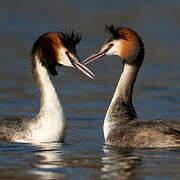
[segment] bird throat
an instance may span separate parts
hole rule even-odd
[[[125,62],[124,67],[124,69],[121,75],[120,79],[113,97],[110,105],[107,112],[105,119],[105,121],[109,121],[110,122],[114,121],[121,124],[124,123],[131,121],[137,118],[136,112],[132,103],[132,96],[134,84],[136,79],[139,68],[135,65],[131,64],[126,64]]]

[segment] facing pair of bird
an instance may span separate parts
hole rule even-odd
[[[115,146],[124,147],[142,148],[147,147],[155,148],[156,147],[175,147],[180,146],[180,123],[173,121],[165,121],[159,120],[143,121],[138,119],[132,101],[133,87],[139,70],[142,64],[144,57],[144,46],[142,41],[138,34],[129,28],[119,27],[115,27],[112,25],[105,28],[108,34],[105,44],[100,51],[92,55],[81,63],[80,62],[75,48],[76,44],[80,42],[80,37],[77,33],[71,32],[72,33],[55,32],[45,34],[38,38],[32,49],[32,71],[39,86],[41,97],[41,104],[39,113],[35,118],[25,119],[24,118],[12,120],[13,119],[5,119],[1,121],[0,134],[0,139],[7,141],[16,141],[25,142],[29,141],[34,142],[63,141],[66,133],[66,122],[63,111],[55,90],[48,75],[48,71],[53,75],[57,75],[56,66],[58,65],[71,66],[79,70],[90,78],[94,78],[93,74],[85,65],[86,65],[101,58],[106,55],[116,55],[120,57],[124,65],[124,69],[112,100],[105,117],[104,124],[104,136],[106,144]]]

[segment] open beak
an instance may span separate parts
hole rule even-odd
[[[77,57],[76,59],[71,57],[70,55],[67,55],[69,59],[73,66],[84,74],[92,79],[96,78],[95,77],[93,73],[85,66],[79,62],[79,58]]]
[[[101,50],[98,52],[92,55],[85,59],[82,63],[85,65],[86,65],[95,61],[106,55],[107,51],[112,47],[108,46],[110,47],[105,48],[107,49]]]

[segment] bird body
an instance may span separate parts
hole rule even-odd
[[[49,32],[39,37],[35,42],[32,49],[32,55],[31,62],[32,72],[34,76],[40,91],[40,108],[39,112],[36,117],[31,118],[23,117],[14,117],[1,118],[0,123],[0,141],[27,142],[44,142],[59,141],[63,142],[65,137],[66,131],[66,121],[61,104],[59,100],[58,96],[49,76],[49,74],[53,75],[57,75],[56,66],[61,65],[74,67],[82,72],[89,77],[92,78],[94,77],[93,73],[87,68],[79,62],[79,59],[76,52],[76,44],[80,42],[80,37],[77,33],[71,32],[67,33],[61,32]]]
[[[142,120],[136,119],[136,120],[122,124],[118,124],[118,123],[109,131],[108,135],[105,140],[106,144],[116,146],[122,147],[141,148],[156,148],[175,147],[179,147],[180,145],[180,123],[176,121],[171,120]],[[172,124],[175,123],[176,125]]]
[[[124,65],[124,69],[121,75],[120,79],[113,97],[105,117],[103,129],[104,133],[105,142],[106,144],[120,147],[143,148],[149,147],[151,148],[180,147],[180,121],[160,120],[139,120],[132,102],[132,97],[134,84],[136,80],[137,75],[142,64],[144,57],[144,46],[142,41],[139,35],[131,29],[123,27],[118,27],[116,28],[112,25],[106,27],[106,30],[109,34],[104,45],[99,52],[95,53],[83,61],[85,65],[97,60],[106,55],[118,55],[121,59]]]

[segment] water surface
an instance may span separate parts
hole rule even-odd
[[[139,118],[144,119],[163,119],[180,120],[180,65],[179,36],[180,2],[176,0],[170,2],[166,0],[158,1],[121,1],[93,0],[88,2],[80,0],[76,1],[46,1],[37,1],[8,0],[1,2],[0,13],[1,28],[0,32],[0,59],[1,63],[0,70],[0,115],[24,115],[33,116],[38,112],[39,104],[39,93],[32,76],[30,68],[30,52],[33,43],[38,36],[49,31],[57,31],[71,27],[82,34],[82,41],[77,48],[79,56],[83,59],[101,47],[106,36],[104,25],[112,23],[116,25],[131,27],[140,34],[145,44],[146,54],[144,62],[136,83],[133,99]],[[0,143],[0,179],[122,179],[164,179],[179,179],[180,165],[180,149],[143,149],[139,150],[121,149],[104,145],[103,132],[102,133],[103,120],[123,67],[118,57],[104,57],[102,61],[89,65],[96,75],[96,80],[91,80],[75,70],[67,67],[60,67],[58,76],[52,79],[61,100],[68,122],[67,136],[65,143],[48,143],[34,144],[12,143]]]

